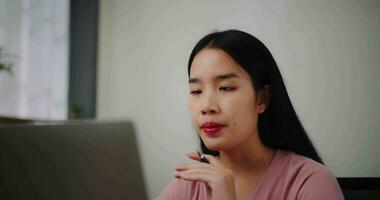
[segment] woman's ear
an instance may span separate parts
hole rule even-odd
[[[259,107],[259,112],[260,114],[264,112],[269,105],[270,101],[271,87],[270,85],[265,85],[263,89],[260,90],[258,95],[259,99],[258,103]]]

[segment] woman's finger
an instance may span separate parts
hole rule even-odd
[[[212,171],[208,171],[203,169],[191,169],[193,170],[181,171],[176,171],[175,174],[176,177],[179,178],[190,181],[201,181],[207,183],[207,184],[210,183],[210,182],[214,175],[213,176]]]
[[[200,159],[199,155],[195,152],[189,152],[191,153],[186,153],[187,156],[191,159],[199,161]]]
[[[210,164],[200,163],[195,163],[193,164],[180,164],[175,167],[176,171],[182,171],[196,168],[200,168],[210,170],[215,170],[215,166],[209,165]]]
[[[204,154],[204,155],[206,158],[210,163],[211,164],[216,166],[221,167],[221,164],[219,162],[219,157],[216,157],[208,154]]]
[[[207,154],[203,154],[210,163],[211,164],[213,164],[217,166],[221,166],[218,160],[220,158]],[[197,154],[199,153],[193,152],[189,152],[191,153],[186,153],[187,156],[192,159],[195,160],[199,161],[200,159],[199,155]]]

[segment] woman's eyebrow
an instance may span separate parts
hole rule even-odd
[[[221,81],[227,79],[235,78],[239,78],[240,77],[236,74],[234,73],[229,73],[225,74],[219,75],[214,78],[215,79],[218,81]],[[197,78],[190,78],[189,80],[189,84],[193,83],[197,83],[201,81]]]

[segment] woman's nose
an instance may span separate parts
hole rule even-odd
[[[202,114],[205,114],[203,115],[208,114],[215,114],[216,112],[216,110],[212,108],[204,108],[206,109],[202,109]]]
[[[216,98],[212,96],[214,95],[208,95],[204,97],[203,104],[201,111],[203,115],[208,114],[214,114],[218,113],[220,109],[219,108],[215,99]]]

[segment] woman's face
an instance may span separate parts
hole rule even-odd
[[[210,48],[203,48],[195,57],[191,66],[189,83],[190,89],[189,104],[189,108],[192,115],[192,120],[200,136],[208,149],[216,151],[227,150],[235,147],[250,138],[254,137],[257,132],[258,114],[264,111],[263,106],[257,104],[255,94],[251,80],[249,76],[230,56],[220,49]]]

